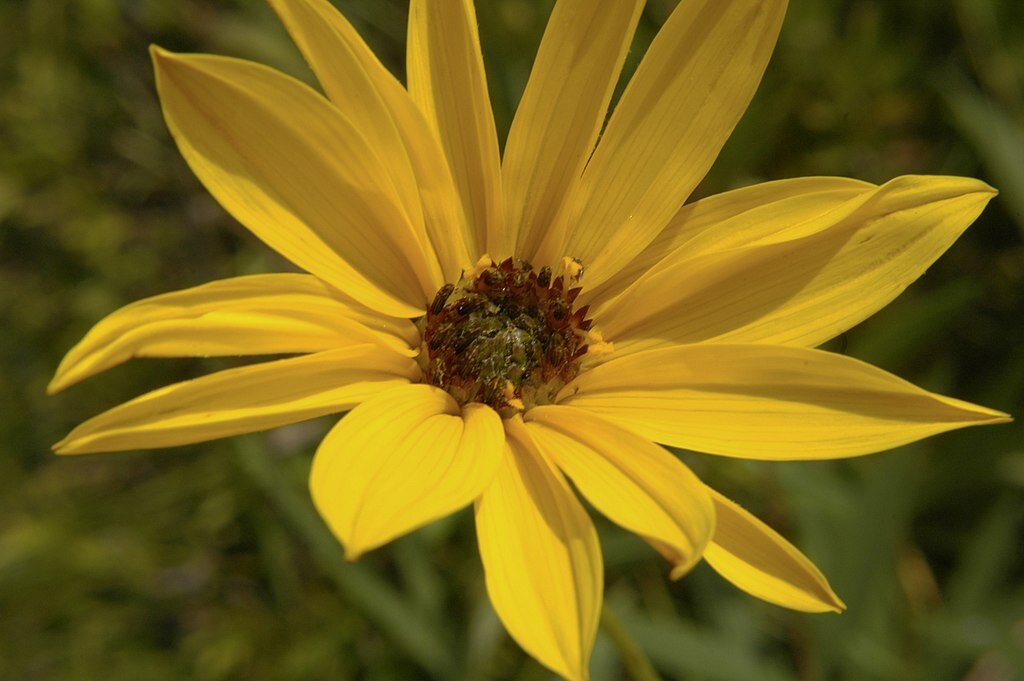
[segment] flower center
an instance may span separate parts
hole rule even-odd
[[[510,258],[498,264],[485,257],[472,272],[462,276],[457,284],[447,284],[439,290],[421,322],[423,344],[419,359],[426,382],[444,389],[462,404],[476,401],[488,404],[505,417],[538,404],[550,403],[559,390],[577,375],[581,359],[587,353],[587,333],[593,322],[586,318],[589,305],[573,311],[573,303],[582,289],[567,288],[565,276],[553,277],[549,266],[536,271],[527,262]],[[577,264],[574,277],[569,271],[569,285],[575,283],[581,270]]]

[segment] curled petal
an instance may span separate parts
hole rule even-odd
[[[841,612],[847,607],[836,595],[822,574],[812,562],[784,538],[734,502],[709,489],[716,513],[717,521],[714,537],[705,551],[704,557],[715,570],[739,588],[756,597],[784,607],[807,612]]]
[[[589,410],[658,443],[710,453],[753,459],[823,459],[849,457],[881,451],[952,429],[1009,421],[1007,414],[923,390],[878,368],[852,358],[816,350],[759,344],[737,345],[715,343],[678,346],[640,352],[613,359],[582,374],[561,391],[558,402]]]
[[[492,481],[504,452],[504,435],[499,416],[489,407],[472,403],[461,410],[449,394],[429,385],[408,385],[385,391],[355,408],[336,425],[318,448],[311,471],[310,486],[317,509],[343,544],[350,560],[405,533],[466,506],[479,496]]]
[[[744,216],[745,228],[730,222],[701,233],[655,264],[619,297],[600,311],[603,332],[624,353],[656,346],[703,341],[780,344],[813,347],[850,328],[889,303],[926,270],[975,219],[995,192],[982,182],[967,178],[906,176],[838,203],[836,194],[819,195],[820,209],[790,201],[773,207],[782,219],[762,219],[756,210]]]
[[[597,536],[591,521],[556,467],[527,438],[520,439],[510,431],[505,455],[495,479],[476,503],[476,522],[479,548],[484,567],[487,591],[497,613],[512,637],[532,656],[557,673],[573,681],[585,681],[601,608],[603,583],[603,568]]]
[[[474,242],[499,259],[511,254],[503,224],[503,207],[500,162],[496,130],[488,92],[477,28],[477,22],[472,0],[414,0],[410,3],[407,65],[409,92],[438,136],[450,166],[468,223],[474,231]]]
[[[397,185],[404,187],[402,198],[422,203],[422,207],[406,205],[412,215],[421,211],[430,243],[436,251],[446,281],[456,280],[463,269],[468,269],[483,250],[468,229],[449,167],[436,134],[401,83],[384,67],[345,17],[326,0],[270,0],[272,4],[305,57],[332,102],[345,113],[373,147],[391,162]]]
[[[167,123],[186,161],[213,196],[248,229],[292,262],[380,312],[397,318],[421,315],[424,304],[442,283],[439,265],[426,247],[423,227],[405,209],[387,164],[341,112],[307,86],[267,67],[240,60],[206,55],[176,55],[153,47],[157,85]]]
[[[776,41],[786,7],[786,0],[689,0],[679,3],[650,46],[615,109],[584,172],[581,186],[550,240],[557,251],[559,231],[568,231],[564,253],[582,260],[588,270],[588,285],[595,286],[632,260],[660,233],[712,164],[754,94]]]
[[[705,487],[682,462],[663,448],[584,410],[566,406],[552,405],[533,408],[526,415],[526,427],[536,443],[572,480],[585,498],[613,521],[645,538],[672,563],[672,579],[678,579],[697,563],[714,530],[715,523],[714,510]]]
[[[226,370],[152,391],[97,416],[80,425],[53,447],[59,455],[176,446],[269,429],[349,409],[385,389],[407,383],[419,374],[414,360],[373,345],[362,345]]]
[[[247,275],[143,299],[115,311],[97,324],[64,358],[47,390],[52,394],[134,357],[234,356],[264,354],[310,353],[372,342],[408,356],[415,356],[410,347],[418,343],[418,332],[408,320],[385,317],[349,300],[312,276],[296,274]]]
[[[532,261],[541,240],[554,221],[563,201],[575,189],[604,122],[609,102],[644,3],[639,0],[600,3],[589,0],[560,0],[553,9],[529,78],[510,130],[502,163],[507,215],[506,225],[519,256]]]
[[[760,183],[703,198],[680,208],[666,228],[636,257],[605,282],[595,287],[587,286],[580,297],[581,302],[595,301],[595,311],[604,307],[652,268],[676,259],[691,258],[699,253],[793,238],[794,229],[815,225],[819,219],[864,193],[876,188],[872,184],[842,177],[803,177]]]

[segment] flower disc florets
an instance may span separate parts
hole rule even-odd
[[[543,267],[536,273],[528,262],[509,258],[497,265],[488,259],[456,284],[447,284],[439,290],[422,321],[423,347],[420,356],[425,381],[446,390],[461,403],[480,402],[490,405],[505,417],[536,404],[550,403],[557,391],[577,375],[581,359],[587,352],[587,333],[593,322],[586,318],[588,305],[573,311],[573,303],[581,291],[579,287],[567,288],[565,276],[553,277],[550,267]]]

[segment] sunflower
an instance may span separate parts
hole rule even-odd
[[[614,522],[640,535],[668,560],[675,579],[702,558],[737,587],[768,601],[802,611],[840,611],[845,607],[813,564],[775,531],[703,483],[665,446],[725,456],[773,460],[851,457],[884,450],[947,430],[1009,420],[1003,413],[929,392],[855,359],[814,349],[888,304],[946,250],[996,193],[980,180],[907,175],[878,186],[844,178],[810,177],[763,183],[683,204],[707,171],[756,90],[783,21],[785,0],[683,0],[655,38],[610,116],[606,114],[644,2],[557,1],[502,154],[498,147],[471,0],[411,0],[406,88],[386,70],[348,22],[325,0],[270,0],[319,80],[324,95],[268,67],[236,59],[152,50],[160,100],[170,130],[189,166],[223,207],[264,242],[305,272],[242,276],[142,300],[110,314],[67,354],[49,388],[54,392],[133,357],[296,355],[215,373],[151,392],[84,422],[54,447],[59,454],[165,447],[256,431],[347,410],[318,447],[311,470],[312,501],[351,558],[472,503],[488,594],[508,632],[529,654],[565,678],[584,679],[601,609],[603,570],[597,534],[574,490]]]

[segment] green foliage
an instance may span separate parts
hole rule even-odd
[[[469,516],[465,511],[348,565],[313,511],[304,487],[311,453],[328,422],[302,424],[269,434],[174,450],[57,459],[48,448],[79,421],[144,390],[216,368],[208,361],[135,362],[52,398],[42,393],[60,357],[98,318],[133,299],[222,277],[285,266],[223,212],[192,177],[163,126],[146,45],[251,57],[310,80],[300,57],[266,5],[238,0],[0,0],[0,537],[0,678],[75,681],[386,679],[547,679],[551,676],[510,643],[487,604]],[[685,455],[698,472],[789,536],[818,563],[850,608],[843,616],[793,614],[740,594],[702,565],[679,583],[668,583],[666,566],[643,543],[600,520],[610,605],[666,678],[733,681],[1013,679],[1024,666],[1024,440],[1019,424],[947,434],[891,453],[842,462],[762,464]],[[848,175],[878,182],[906,172],[981,176],[1002,191],[979,221],[917,285],[882,312],[830,347],[870,361],[925,386],[1020,415],[1024,396],[1024,18],[1017,0],[794,0],[772,65],[750,110],[698,194],[795,175]],[[499,128],[506,131],[551,3],[531,0],[477,2]],[[391,69],[402,72],[405,8],[399,0],[339,2]],[[632,69],[674,1],[651,0],[629,60]],[[594,681],[622,678],[619,660],[602,634],[593,661]]]

